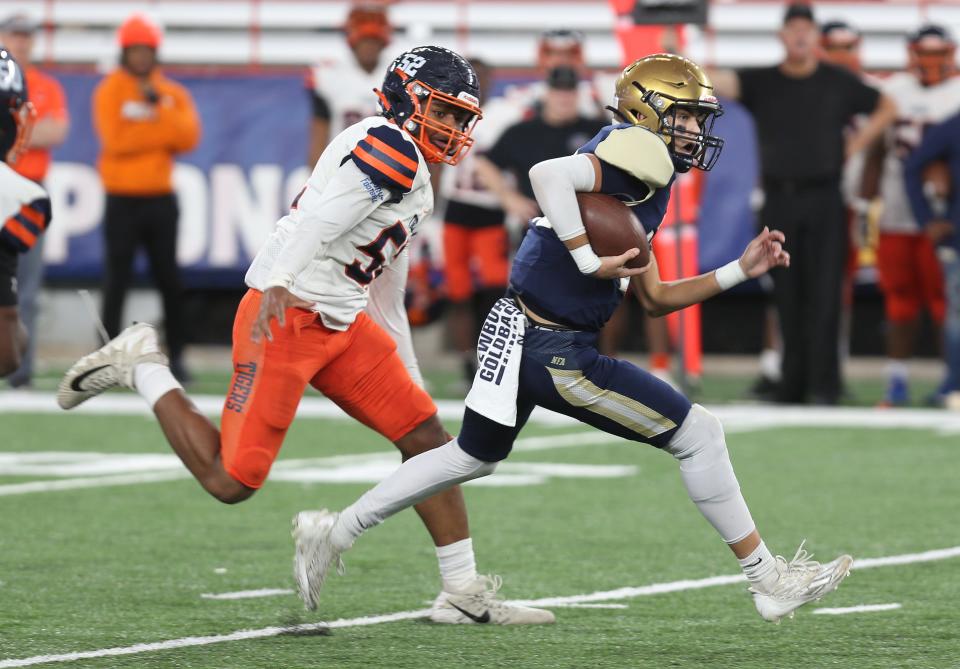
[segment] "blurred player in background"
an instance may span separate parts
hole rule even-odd
[[[478,77],[483,116],[473,135],[476,142],[473,149],[456,168],[442,171],[440,192],[444,202],[443,228],[444,273],[449,307],[448,324],[453,344],[462,357],[465,380],[470,384],[476,371],[476,343],[482,318],[505,292],[509,270],[509,244],[505,212],[497,196],[484,186],[477,172],[476,159],[486,153],[509,126],[521,119],[524,109],[503,96],[491,97],[492,68],[482,60],[471,59]]]
[[[946,309],[943,331],[943,340],[946,374],[935,399],[951,410],[960,410],[960,233],[960,139],[960,114],[956,114],[941,124],[928,128],[921,143],[910,155],[904,167],[906,188],[914,217],[936,248],[945,278]],[[941,165],[944,160],[948,165],[949,185],[947,197],[941,202],[931,202],[925,173],[933,166]]]
[[[376,101],[370,92],[381,84],[383,73],[390,60],[382,53],[391,41],[392,29],[387,14],[386,4],[382,2],[362,2],[354,5],[348,13],[343,29],[345,38],[353,56],[350,61],[322,63],[312,67],[308,77],[308,92],[311,98],[312,116],[310,130],[308,165],[312,168],[332,138],[348,127],[376,113]]]
[[[543,97],[539,113],[531,118],[512,125],[505,130],[485,155],[476,157],[476,169],[482,183],[495,194],[506,211],[523,223],[540,214],[528,173],[532,166],[544,160],[569,154],[585,143],[605,125],[604,121],[583,116],[578,106],[579,74],[575,68],[568,66],[557,66],[547,72]]]
[[[20,151],[27,142],[33,120],[33,111],[28,99],[28,87],[24,72],[5,49],[0,48],[0,378],[9,375],[20,366],[22,356],[28,345],[28,334],[20,318],[18,307],[17,269],[19,257],[33,248],[51,221],[50,199],[42,186],[15,172],[9,165],[17,160]]]
[[[158,64],[157,52],[162,42],[162,30],[145,16],[134,14],[118,28],[117,37],[121,51],[120,66],[101,80],[94,91],[92,107],[94,128],[100,143],[98,165],[106,196],[103,230],[105,247],[105,269],[103,307],[103,322],[109,337],[115,337],[120,331],[125,298],[133,278],[133,264],[138,249],[142,247],[149,258],[152,277],[162,296],[166,341],[170,356],[170,365],[176,377],[186,382],[190,379],[182,358],[186,340],[182,313],[182,286],[176,252],[178,233],[179,206],[173,188],[172,176],[175,156],[193,149],[200,140],[200,121],[192,98],[185,87],[163,75]]]
[[[944,278],[932,242],[914,218],[909,205],[903,175],[903,162],[919,144],[927,126],[940,122],[960,110],[960,77],[956,77],[955,42],[943,27],[928,24],[908,37],[908,71],[892,75],[883,82],[883,93],[898,102],[899,109],[895,124],[887,133],[876,160],[882,160],[880,191],[883,206],[879,221],[880,232],[877,253],[879,284],[884,297],[887,326],[887,388],[881,404],[885,406],[901,406],[909,403],[908,371],[907,362],[913,353],[922,311],[927,311],[939,334],[945,314]]]
[[[69,128],[68,113],[63,89],[57,80],[41,71],[31,63],[37,23],[24,14],[14,14],[0,24],[0,46],[5,48],[22,69],[30,96],[30,102],[37,114],[25,149],[11,166],[19,174],[41,185],[51,162],[51,149],[61,144],[66,138]],[[29,388],[32,382],[36,345],[36,324],[39,294],[43,279],[43,236],[40,236],[31,250],[21,256],[17,273],[18,289],[18,306],[21,319],[29,334],[29,343],[21,359],[20,367],[6,379],[13,388]]]
[[[747,577],[757,610],[764,619],[775,621],[836,588],[849,571],[853,559],[846,555],[824,565],[812,561],[801,546],[792,562],[772,555],[763,543],[740,491],[729,457],[720,420],[651,374],[627,362],[600,355],[596,349],[597,332],[625,295],[627,279],[649,313],[664,314],[700,302],[775,266],[789,266],[782,233],[765,229],[749,244],[740,258],[715,271],[674,282],[660,282],[655,256],[645,268],[628,269],[623,266],[640,252],[635,247],[620,255],[600,258],[591,249],[579,211],[576,192],[602,192],[630,204],[650,235],[655,234],[664,214],[675,174],[695,168],[709,170],[719,156],[722,140],[712,134],[713,122],[722,111],[707,77],[697,65],[679,56],[660,54],[639,60],[625,69],[617,85],[618,116],[625,122],[608,126],[574,155],[540,163],[530,171],[536,196],[547,216],[534,220],[513,263],[508,296],[495,305],[482,329],[489,344],[471,390],[459,438],[407,462],[342,513],[314,512],[324,519],[324,532],[315,549],[315,560],[324,568],[309,584],[319,592],[326,572],[362,533],[403,508],[458,483],[490,474],[509,454],[515,439],[536,405],[542,406],[626,439],[656,446],[676,457],[689,496],[735,554]],[[454,605],[476,617],[485,614],[485,602],[462,598]]]
[[[350,414],[394,443],[405,459],[448,441],[432,399],[424,392],[403,303],[408,270],[407,241],[432,211],[433,199],[428,163],[456,164],[473,143],[470,133],[480,113],[476,75],[467,61],[448,49],[428,46],[403,53],[391,63],[379,92],[381,115],[366,118],[333,137],[291,208],[254,259],[245,279],[249,289],[238,308],[233,333],[234,376],[223,409],[220,431],[191,402],[166,365],[151,325],[137,324],[71,367],[59,387],[58,402],[66,410],[114,386],[126,386],[139,392],[150,405],[173,449],[207,492],[224,503],[242,502],[263,485],[308,383]],[[553,622],[551,612],[511,605],[495,597],[500,581],[477,575],[462,492],[454,487],[416,508],[436,544],[443,586],[430,618],[441,623],[494,622],[504,624]],[[304,583],[316,566],[311,557],[318,521],[309,513],[296,516],[293,529],[297,547],[295,573],[301,597],[309,609],[316,609],[316,598]],[[447,601],[457,595],[483,599],[491,613],[485,621],[469,619]]]
[[[574,69],[577,74],[578,82],[576,87],[578,112],[582,117],[609,120],[610,116],[605,107],[609,100],[601,95],[592,73],[586,65],[584,53],[584,35],[579,31],[562,28],[548,30],[542,33],[537,45],[537,70],[541,77],[538,81],[521,86],[511,86],[506,89],[505,94],[509,101],[525,110],[525,119],[541,113],[545,95],[548,87],[547,78],[549,72],[558,67],[566,67]]]

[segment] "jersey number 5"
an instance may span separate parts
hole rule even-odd
[[[388,241],[392,243],[398,254],[407,241],[407,232],[400,221],[383,230],[373,242],[357,247],[359,251],[371,258],[370,262],[364,268],[359,260],[354,260],[352,264],[345,267],[345,274],[362,285],[367,285],[383,271],[383,265],[386,261],[383,250]]]

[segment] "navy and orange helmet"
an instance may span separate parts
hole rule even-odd
[[[382,115],[391,120],[411,135],[427,162],[457,164],[475,143],[471,133],[475,124],[481,117],[478,79],[475,71],[468,61],[451,50],[435,46],[423,46],[401,53],[389,66],[381,89],[375,91],[379,97]],[[434,118],[435,105],[441,105],[453,110],[457,120],[457,127],[449,127]]]
[[[13,163],[28,140],[35,115],[32,104],[28,101],[27,85],[22,68],[6,50],[0,47],[0,161]]]

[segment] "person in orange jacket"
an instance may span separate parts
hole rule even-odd
[[[132,279],[132,267],[137,248],[143,247],[149,259],[153,278],[162,295],[167,346],[173,372],[182,381],[189,379],[182,358],[185,341],[180,307],[181,281],[176,259],[178,207],[172,184],[174,156],[192,150],[199,142],[201,127],[192,97],[183,86],[165,77],[159,69],[157,54],[162,38],[160,28],[142,15],[133,15],[118,28],[117,36],[121,51],[120,65],[97,85],[93,98],[93,121],[101,146],[98,166],[106,195],[104,226],[105,254],[105,273],[102,315],[107,334],[112,338],[119,333],[125,296]]]

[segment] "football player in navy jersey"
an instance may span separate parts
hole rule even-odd
[[[468,397],[460,436],[442,447],[409,459],[394,473],[340,513],[320,549],[329,564],[339,563],[340,556],[362,532],[394,513],[452,485],[490,474],[509,453],[516,437],[535,406],[542,406],[619,436],[657,447],[675,457],[690,498],[735,554],[745,574],[757,610],[765,620],[775,621],[835,589],[851,568],[852,558],[846,554],[826,564],[815,563],[801,545],[792,561],[773,556],[762,541],[743,498],[727,452],[722,426],[716,417],[646,371],[627,362],[598,354],[597,334],[622,299],[630,282],[648,314],[662,315],[702,301],[776,266],[790,266],[782,232],[766,229],[750,242],[740,258],[715,271],[675,282],[661,282],[654,257],[645,268],[629,269],[624,264],[640,252],[634,248],[619,256],[598,257],[590,247],[578,209],[576,192],[600,192],[615,196],[631,206],[651,237],[655,233],[665,212],[674,175],[693,168],[710,170],[724,143],[712,133],[713,122],[723,112],[707,76],[697,65],[680,56],[660,54],[638,60],[624,70],[617,82],[617,115],[622,122],[605,128],[574,155],[539,163],[529,171],[544,218],[534,219],[514,261],[507,295],[490,311],[478,343],[479,369]],[[483,616],[482,602],[458,601],[458,608],[475,617]]]

